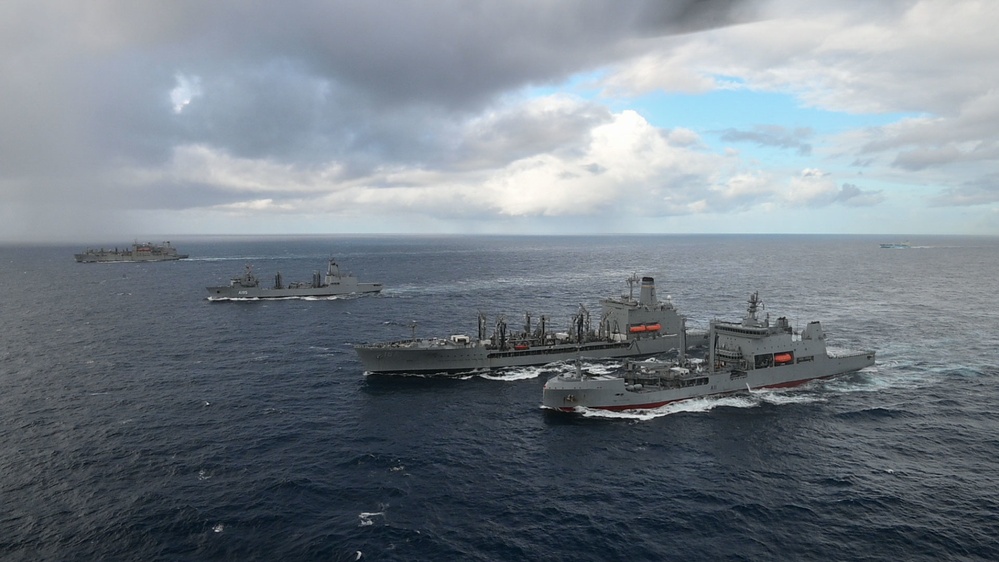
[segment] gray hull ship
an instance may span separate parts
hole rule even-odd
[[[82,253],[74,255],[76,261],[82,263],[132,262],[149,262],[178,260],[188,258],[188,254],[181,254],[168,242],[163,242],[162,246],[151,243],[134,243],[130,248],[118,249],[88,249]]]
[[[350,274],[341,273],[335,261],[330,258],[325,276],[316,271],[311,282],[295,282],[284,284],[281,272],[276,273],[273,287],[261,286],[260,281],[253,272],[251,265],[247,265],[244,275],[231,279],[229,286],[207,287],[210,300],[255,299],[302,297],[327,297],[380,292],[384,286],[380,283],[363,283]]]
[[[588,375],[579,370],[554,377],[544,385],[542,402],[544,407],[562,411],[574,411],[578,408],[614,410],[629,410],[657,408],[674,401],[762,388],[792,387],[816,379],[827,378],[855,371],[875,364],[874,351],[845,351],[833,354],[827,350],[825,336],[819,322],[810,322],[799,336],[795,335],[786,318],[781,317],[771,326],[768,315],[765,320],[758,319],[759,295],[755,293],[750,297],[747,315],[738,323],[713,321],[710,326],[707,364],[694,364],[683,359],[670,363],[630,363],[621,375]]]
[[[383,343],[356,345],[355,349],[367,374],[403,374],[426,375],[466,373],[508,367],[541,365],[580,357],[595,358],[611,358],[651,356],[690,345],[685,328],[685,318],[679,314],[671,302],[661,302],[656,297],[653,277],[642,277],[639,300],[635,300],[633,293],[637,278],[633,277],[628,280],[632,294],[602,300],[602,313],[596,330],[592,330],[590,313],[583,307],[573,316],[568,332],[551,331],[547,318],[543,316],[534,327],[528,314],[522,331],[511,332],[502,318],[497,322],[492,336],[486,337],[486,318],[480,314],[477,339],[466,335],[453,335],[448,338],[416,339]]]

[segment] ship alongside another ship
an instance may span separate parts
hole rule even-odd
[[[750,296],[747,313],[741,322],[712,321],[708,334],[709,345],[707,363],[687,360],[685,356],[674,362],[630,363],[622,374],[590,375],[579,370],[554,377],[546,382],[542,395],[542,405],[547,408],[569,412],[582,408],[613,410],[631,410],[657,408],[675,401],[763,388],[793,387],[815,379],[822,379],[860,370],[875,364],[875,351],[848,351],[829,353],[825,336],[819,321],[809,323],[799,336],[794,333],[786,317],[780,317],[771,325],[769,314],[761,321],[758,310],[762,305],[757,292]]]
[[[597,358],[647,357],[705,342],[705,334],[688,334],[684,318],[670,301],[659,301],[656,296],[654,278],[648,277],[638,278],[634,276],[628,280],[631,292],[618,298],[607,298],[602,301],[602,312],[594,329],[590,312],[581,305],[577,313],[573,315],[568,329],[563,332],[553,330],[548,318],[542,315],[535,325],[530,315],[526,315],[523,330],[512,331],[502,316],[496,323],[492,335],[487,337],[486,316],[479,314],[477,336],[453,335],[447,338],[416,339],[379,343],[355,345],[355,349],[368,374],[403,374],[426,375],[469,373],[507,367],[532,366],[584,357]],[[640,285],[639,298],[634,298],[634,285]]]
[[[253,272],[252,265],[247,264],[243,276],[232,278],[228,286],[206,287],[210,300],[287,298],[292,297],[327,297],[380,292],[384,286],[380,283],[359,282],[356,277],[348,273],[341,273],[339,266],[332,257],[328,262],[327,272],[323,277],[318,271],[314,272],[311,282],[293,282],[285,285],[280,271],[276,275],[272,287],[261,286],[260,281]]]
[[[168,241],[159,246],[150,242],[144,243],[135,243],[129,248],[117,249],[88,249],[82,253],[74,255],[76,261],[82,263],[136,262],[151,262],[180,260],[188,258],[189,254],[180,254]]]

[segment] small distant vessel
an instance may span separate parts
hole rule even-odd
[[[210,300],[282,298],[293,297],[324,297],[366,293],[379,293],[384,286],[380,283],[361,283],[354,275],[341,273],[338,264],[331,257],[325,276],[321,276],[318,271],[314,272],[312,282],[293,282],[285,285],[281,273],[277,272],[273,287],[261,287],[259,278],[253,273],[252,265],[248,264],[243,275],[239,277],[232,278],[228,286],[207,287]]]
[[[884,249],[906,249],[911,248],[911,244],[907,241],[904,242],[881,243],[880,247]]]
[[[84,253],[74,254],[76,261],[82,263],[129,262],[142,262],[173,261],[188,258],[189,254],[180,254],[168,241],[159,246],[150,242],[144,243],[134,243],[130,248],[118,249],[87,249]]]
[[[443,338],[419,339],[356,345],[355,350],[368,374],[404,374],[427,375],[467,373],[509,367],[541,365],[575,358],[580,356],[606,358],[651,356],[680,348],[706,343],[706,333],[687,334],[685,320],[670,301],[658,301],[653,277],[641,277],[639,298],[635,300],[634,289],[639,280],[636,275],[627,280],[632,291],[619,298],[610,298],[602,300],[603,310],[595,331],[592,325],[589,311],[581,305],[565,332],[553,330],[547,317],[543,315],[533,326],[531,314],[526,314],[523,331],[509,330],[504,318],[500,317],[491,336],[487,336],[486,317],[479,313],[477,338],[461,334]]]
[[[827,350],[825,335],[818,321],[810,322],[800,335],[795,335],[786,317],[781,317],[771,326],[769,313],[763,321],[757,315],[762,303],[755,292],[750,297],[746,316],[739,322],[712,321],[708,333],[708,363],[688,361],[683,355],[675,362],[629,363],[623,374],[595,375],[586,374],[580,369],[573,373],[561,374],[547,381],[543,390],[542,405],[547,408],[569,412],[581,407],[610,410],[633,410],[657,408],[675,401],[761,388],[793,387],[815,379],[828,378],[862,369],[875,364],[875,351],[846,351],[831,353]]]

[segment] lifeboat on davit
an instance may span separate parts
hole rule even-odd
[[[661,325],[658,323],[652,323],[650,324],[646,324],[645,327],[645,331],[648,332],[657,332],[661,330]]]
[[[629,327],[629,332],[632,333],[642,333],[646,331],[647,329],[645,325],[634,325]]]
[[[790,353],[779,353],[774,355],[774,360],[775,364],[780,365],[790,363],[794,360]]]

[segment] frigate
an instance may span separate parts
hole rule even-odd
[[[149,262],[178,260],[188,258],[188,254],[180,254],[168,241],[159,246],[150,242],[144,243],[135,243],[129,248],[117,249],[88,249],[81,253],[74,255],[76,261],[82,263],[127,262]]]
[[[380,283],[362,283],[354,276],[348,273],[341,273],[338,265],[332,257],[328,262],[327,272],[323,277],[318,271],[314,272],[311,282],[294,282],[285,284],[279,271],[275,276],[273,287],[261,286],[260,279],[253,273],[252,264],[247,264],[243,276],[232,278],[228,286],[207,287],[210,300],[251,299],[302,297],[325,297],[380,292],[384,286]]]
[[[740,322],[711,321],[708,333],[708,353],[706,362],[690,360],[682,352],[677,360],[661,362],[628,362],[621,373],[589,374],[580,368],[549,379],[542,390],[542,405],[547,408],[570,412],[582,408],[613,410],[634,410],[656,408],[675,401],[763,388],[793,387],[815,379],[829,378],[862,369],[875,364],[875,351],[829,350],[820,321],[810,322],[800,334],[795,334],[786,317],[780,317],[771,325],[769,313],[761,320],[758,312],[762,305],[757,292],[750,296],[747,313]]]
[[[425,339],[413,339],[390,342],[354,345],[367,374],[402,374],[425,375],[467,373],[507,367],[532,366],[573,359],[582,356],[590,358],[610,358],[651,356],[705,342],[705,334],[687,333],[685,320],[670,300],[660,301],[656,295],[654,278],[633,276],[627,280],[630,288],[629,294],[602,300],[602,312],[594,330],[590,313],[582,304],[573,315],[565,332],[554,330],[548,316],[541,316],[535,324],[530,314],[526,314],[523,330],[511,330],[502,316],[497,320],[491,336],[487,336],[487,320],[481,312],[478,318],[478,332],[476,337],[462,334]],[[634,287],[640,283],[639,297],[634,299]]]

